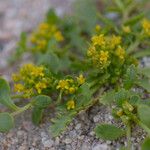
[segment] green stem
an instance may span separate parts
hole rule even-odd
[[[23,95],[13,95],[12,94],[11,99],[14,99],[23,98]]]
[[[16,111],[10,114],[13,116],[15,116],[25,111],[31,107],[33,105],[30,103],[25,106]]]
[[[61,90],[57,99],[56,103],[59,104],[61,103],[63,91]]]
[[[127,125],[127,146],[128,150],[131,150],[131,126],[129,122]]]
[[[127,50],[128,55],[129,54],[136,50],[140,43],[140,39],[139,38],[137,39],[136,40],[132,45],[131,44]]]

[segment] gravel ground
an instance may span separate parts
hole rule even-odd
[[[119,150],[119,149],[122,145],[127,144],[125,139],[124,138],[120,139],[122,140],[110,142],[112,141],[107,141],[101,140],[96,138],[94,133],[93,130],[98,123],[113,123],[119,125],[117,126],[122,126],[122,124],[114,121],[112,116],[110,110],[104,106],[93,106],[89,111],[80,113],[73,121],[68,127],[66,132],[60,136],[56,138],[52,138],[48,130],[48,129],[50,125],[48,117],[44,117],[44,122],[38,127],[34,126],[30,120],[31,120],[30,116],[30,112],[26,113],[24,113],[24,115],[16,117],[16,127],[9,132],[4,134],[0,133],[0,142],[1,140],[0,150]],[[143,140],[144,136],[144,135],[143,131],[139,128],[137,128],[133,134],[133,136],[132,140],[137,150],[139,149],[139,147],[138,143],[139,143]]]
[[[38,127],[34,126],[31,121],[30,115],[30,111],[27,112],[20,116],[16,117],[16,127],[9,132],[4,134],[0,133],[0,150],[117,150],[121,145],[126,144],[126,140],[124,138],[119,141],[105,141],[97,139],[94,134],[93,130],[97,124],[102,122],[109,123],[114,123],[121,127],[121,124],[114,121],[112,117],[109,109],[104,106],[94,106],[86,112],[83,112],[78,115],[68,127],[66,132],[59,137],[55,138],[56,139],[52,138],[48,130],[50,124],[49,117],[45,117],[43,123]],[[49,8],[50,7],[55,7],[59,15],[65,12],[70,11],[70,4],[69,2],[74,0],[11,0],[1,0],[0,3],[0,73],[4,75],[8,79],[12,70],[7,70],[7,59],[15,48],[16,42],[18,41],[20,33],[23,31],[29,32],[42,20],[44,15]],[[137,150],[139,149],[138,143],[140,143],[145,135],[141,129],[137,128],[133,134],[132,140]],[[150,66],[150,58],[145,57],[142,61],[142,65]],[[0,111],[6,110],[4,108],[0,108]]]

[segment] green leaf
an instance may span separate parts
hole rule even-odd
[[[118,91],[115,95],[115,99],[116,103],[118,106],[122,106],[122,105],[128,98],[128,91],[124,90],[126,89],[122,89]]]
[[[138,68],[138,73],[142,74],[149,78],[150,78],[150,67],[145,67],[143,68]]]
[[[140,102],[142,101],[138,95],[132,95],[129,102],[131,105],[135,105]]]
[[[38,125],[40,122],[42,118],[43,114],[43,109],[37,108],[39,107],[34,107],[32,113],[32,122],[36,125]]]
[[[115,92],[116,91],[112,90],[107,92],[100,98],[100,103],[105,104],[103,105],[108,105],[112,103],[114,101],[115,97]]]
[[[146,138],[143,143],[141,149],[142,150],[149,150],[150,148],[150,138]]]
[[[144,124],[150,128],[150,107],[146,105],[142,105],[142,104],[138,106],[138,115],[140,119]]]
[[[79,107],[83,107],[89,104],[87,103],[90,103],[92,98],[92,92],[91,91],[88,83],[84,83],[79,89],[79,94],[76,98],[76,107],[78,108]]]
[[[0,103],[13,110],[18,110],[19,108],[15,105],[11,99],[10,94],[10,88],[7,82],[7,81],[2,78],[0,78]]]
[[[136,67],[133,65],[131,65],[127,70],[124,81],[124,86],[126,90],[127,88],[127,90],[131,88],[132,88],[132,87],[135,83],[137,79],[137,74]]]
[[[51,9],[47,12],[46,17],[46,22],[50,23],[51,24],[56,24],[54,23],[58,22],[59,18],[58,17],[53,9]]]
[[[74,4],[74,18],[78,23],[80,28],[86,32],[90,34],[92,34],[93,29],[95,28],[96,23],[98,19],[97,16],[97,10],[95,5],[93,1],[89,0],[76,0]]]
[[[46,65],[47,67],[51,69],[52,72],[57,73],[60,69],[60,62],[58,56],[54,53],[52,52],[51,52],[44,54],[40,54],[39,58],[38,59],[38,63],[39,65],[43,64],[41,65]]]
[[[129,17],[131,18],[127,20],[124,24],[125,26],[130,25],[134,25],[142,19],[145,15],[145,13],[141,12],[143,13],[141,13],[138,15],[133,17]]]
[[[51,120],[53,121],[53,123],[50,127],[49,130],[50,128],[50,132],[54,138],[55,137],[56,137],[60,135],[60,133],[61,133],[65,130],[67,126],[72,120],[76,114],[76,112],[74,111],[69,111],[62,114],[59,114],[56,119]]]
[[[89,106],[93,102],[91,96],[92,98],[92,92],[90,90],[88,83],[83,84],[79,89],[78,94],[78,95],[75,99],[75,108],[76,109],[72,110],[67,111],[66,109],[66,105],[65,107],[59,107],[57,114],[57,117],[54,119],[52,119],[53,124],[54,125],[50,126],[50,130],[51,134],[55,137],[57,136],[65,130],[67,126],[80,111],[83,110]]]
[[[0,132],[6,132],[10,130],[10,129],[14,127],[14,120],[12,116],[8,113],[0,113]]]
[[[50,105],[52,103],[52,99],[48,96],[44,95],[38,95],[38,96],[34,98],[34,104],[33,102],[34,106],[35,106],[39,108],[43,109]]]
[[[33,106],[32,116],[32,120],[34,124],[38,125],[40,122],[42,118],[44,109],[49,106],[52,102],[52,99],[48,96],[44,95],[40,95],[36,97],[35,97],[33,101],[33,104],[34,108]]]
[[[142,79],[137,82],[137,85],[143,88],[148,92],[150,93],[150,80],[146,78]]]
[[[107,18],[100,13],[97,14],[101,22],[105,23],[107,26],[114,27],[115,25],[113,21]]]
[[[9,59],[9,63],[13,63],[17,61],[16,60],[20,59],[26,51],[27,49],[27,36],[25,32],[22,32],[20,36],[20,39],[18,43],[17,42],[17,47],[15,52],[13,53]]]
[[[124,135],[124,131],[117,127],[113,125],[107,124],[102,124],[98,125],[95,129],[96,136],[99,138],[101,138],[105,140],[115,140],[123,136]]]
[[[150,49],[146,49],[144,50],[135,52],[133,55],[135,58],[141,58],[145,56],[150,56]]]
[[[114,0],[119,9],[122,11],[124,10],[124,5],[122,1],[123,0]]]

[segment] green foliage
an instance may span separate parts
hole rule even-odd
[[[115,99],[116,103],[118,106],[122,106],[122,105],[128,98],[128,91],[127,91],[124,89],[120,89],[115,95]]]
[[[97,22],[97,11],[96,6],[95,6],[93,1],[89,0],[77,0],[74,5],[75,11],[75,20],[77,20],[82,29],[84,29],[83,31],[88,33],[91,34],[92,34],[92,30],[93,30]]]
[[[127,71],[124,82],[124,86],[126,89],[130,89],[137,81],[137,74],[136,67],[133,65],[131,65],[127,70]]]
[[[103,97],[101,97],[99,102],[105,105],[108,105],[112,103],[113,101],[114,103],[115,97],[115,91],[113,90],[108,91],[107,93],[103,93],[105,94],[101,96]]]
[[[64,132],[67,126],[68,124],[69,126],[69,122],[70,124],[72,120],[76,114],[76,112],[74,111],[69,111],[71,112],[66,111],[64,112],[61,114],[62,113],[58,113],[58,116],[54,119],[52,119],[53,125],[50,126],[50,132],[54,138],[55,137],[56,137],[60,135],[60,133]]]
[[[139,86],[143,88],[149,93],[150,93],[150,80],[147,78],[146,78],[139,80],[140,81],[136,84]]]
[[[34,107],[32,111],[32,121],[35,125],[39,125],[40,122],[42,118],[43,114],[43,112],[44,110],[38,107]]]
[[[5,82],[7,81],[1,78],[0,79],[0,103],[13,110],[18,110],[18,108],[13,102],[11,99],[10,92],[10,88],[7,82]]]
[[[36,97],[33,99],[33,104],[34,108],[33,106],[32,116],[32,120],[34,124],[38,125],[40,122],[42,118],[44,109],[49,106],[52,102],[52,99],[48,96],[42,95],[40,95]]]
[[[150,67],[146,67],[142,68],[138,68],[138,72],[141,74],[142,74],[148,78],[150,78]]]
[[[44,95],[39,95],[32,100],[34,100],[33,103],[34,106],[39,108],[43,109],[47,107],[52,103],[52,99],[48,96]]]
[[[44,115],[46,109],[51,109],[55,115],[49,129],[53,137],[59,136],[67,127],[76,115],[82,111],[86,111],[91,107],[100,103],[112,110],[112,114],[114,118],[120,120],[125,127],[122,129],[106,123],[98,125],[95,129],[96,136],[105,140],[115,140],[123,136],[127,136],[127,146],[123,149],[131,149],[131,134],[132,130],[137,125],[144,129],[150,137],[150,122],[149,118],[150,108],[149,94],[150,90],[150,68],[137,67],[139,63],[137,59],[144,57],[149,55],[150,20],[145,18],[147,14],[146,9],[143,10],[146,1],[118,0],[113,0],[101,1],[103,8],[99,11],[93,0],[79,0],[74,3],[74,11],[70,16],[66,16],[61,18],[57,16],[54,10],[50,9],[46,15],[45,20],[28,36],[22,32],[18,47],[12,58],[13,62],[18,62],[24,53],[28,53],[34,62],[34,64],[26,64],[20,67],[19,72],[12,75],[13,80],[12,87],[13,96],[8,84],[4,79],[0,78],[0,103],[12,110],[12,113],[0,113],[0,132],[5,132],[10,130],[14,125],[13,117],[27,110],[32,108],[32,120],[34,124],[39,125]],[[15,99],[20,100],[27,99],[24,107],[18,107],[15,104]],[[149,147],[149,138],[142,145],[143,150]]]
[[[25,32],[22,32],[20,36],[20,40],[17,45],[17,47],[15,52],[9,59],[10,63],[14,63],[16,60],[17,59],[21,58],[23,55],[27,50],[27,36]]]
[[[99,125],[95,128],[96,137],[97,136],[99,138],[101,138],[105,140],[115,140],[123,136],[125,132],[121,129],[113,125],[105,124],[101,124]]]
[[[60,107],[58,107],[57,116],[56,118],[52,119],[53,125],[50,126],[50,131],[54,137],[58,136],[61,133],[66,129],[67,125],[71,122],[75,115],[79,113],[80,111],[85,109],[91,106],[92,106],[93,100],[91,98],[92,94],[89,88],[89,85],[87,83],[83,84],[79,89],[79,92],[76,98],[76,100],[75,109],[70,111],[67,111],[65,107],[64,109],[64,106]]]
[[[150,56],[150,49],[147,49],[143,51],[136,51],[138,52],[134,53],[134,57],[139,59],[140,58],[144,57],[145,56]]]
[[[142,150],[149,150],[150,146],[150,139],[148,138],[146,138],[143,143],[142,146]]]
[[[140,119],[146,126],[150,128],[150,116],[149,118],[150,114],[150,107],[146,105],[139,105],[138,108],[138,115]]]
[[[0,132],[7,132],[14,127],[14,120],[12,116],[8,113],[0,113]]]

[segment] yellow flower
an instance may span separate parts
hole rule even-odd
[[[111,38],[110,42],[110,46],[111,48],[115,48],[115,46],[119,45],[121,42],[121,37],[119,36],[113,35]]]
[[[71,94],[75,93],[76,89],[75,87],[71,87],[68,89],[70,94]]]
[[[77,76],[77,81],[79,85],[83,85],[81,84],[85,83],[85,79],[83,75],[81,73],[78,78]]]
[[[89,56],[94,56],[96,54],[96,50],[94,46],[92,46],[88,49],[87,54],[87,56],[91,57]]]
[[[33,64],[26,64],[24,65],[23,65],[18,74],[14,74],[13,77],[15,82],[17,82],[17,84],[14,84],[15,88],[15,91],[19,92],[23,92],[26,97],[30,97],[29,96],[34,94],[35,93],[39,93],[39,95],[42,91],[44,89],[51,86],[51,85],[47,83],[51,83],[52,79],[51,77],[46,76],[45,72],[45,68],[42,66],[37,66]],[[24,86],[24,87],[22,86],[23,84]],[[19,81],[18,79],[19,76]]]
[[[69,85],[68,81],[64,80],[60,80],[56,88],[59,89],[63,90],[68,89],[69,89]]]
[[[44,40],[38,40],[37,44],[37,48],[40,49],[45,49],[47,44],[47,41],[43,39]]]
[[[96,32],[99,32],[101,30],[101,26],[97,24],[95,27]]]
[[[44,23],[44,22],[39,25],[39,30],[47,30],[49,28],[49,24],[48,23]]]
[[[57,28],[56,25],[51,25],[51,30],[53,33],[56,32]]]
[[[129,101],[125,101],[123,104],[123,108],[126,110],[129,110],[131,113],[134,109],[134,107],[129,103],[127,102]]]
[[[106,64],[109,56],[108,51],[100,51],[99,58],[101,64]]]
[[[36,43],[37,41],[37,39],[35,35],[33,33],[30,38],[30,39],[32,43]]]
[[[43,74],[44,70],[44,67],[34,67],[32,71],[31,70],[31,75],[35,76],[36,77],[40,76],[43,77],[44,77],[44,72]]]
[[[122,28],[123,32],[128,33],[132,32],[131,31],[131,30],[130,26],[123,26]]]
[[[13,81],[18,82],[20,80],[20,76],[17,74],[12,74],[12,77]]]
[[[22,84],[18,83],[19,84],[14,84],[14,91],[17,92],[23,92],[24,88],[24,86]]]
[[[74,100],[69,100],[67,103],[67,108],[68,110],[73,109],[75,108],[75,104]]]
[[[64,39],[64,38],[61,33],[62,32],[58,31],[54,34],[55,39],[58,41],[63,41]]]
[[[104,35],[102,34],[98,35],[100,36],[93,36],[92,38],[92,42],[94,46],[96,45],[103,46],[105,43]]]
[[[144,31],[146,35],[150,36],[150,20],[146,19],[145,18],[142,22],[142,26]]]
[[[36,84],[35,87],[38,93],[41,94],[42,90],[46,88],[47,87],[46,83],[42,82],[40,82]]]
[[[30,74],[30,72],[34,69],[34,65],[32,64],[25,64],[25,66],[24,64],[20,70],[20,72],[21,76],[25,76],[29,74]]]
[[[119,45],[116,51],[116,54],[119,58],[123,60],[125,56],[125,50],[120,46]]]
[[[117,116],[121,117],[123,114],[123,110],[121,109],[119,110],[118,110],[116,114],[117,114]]]

